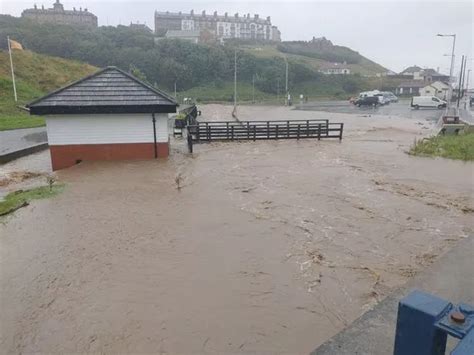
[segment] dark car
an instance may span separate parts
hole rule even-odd
[[[354,104],[359,107],[364,106],[373,106],[375,107],[379,105],[380,104],[379,99],[377,96],[367,96],[360,98],[355,101]]]
[[[474,96],[471,96],[469,102],[469,103],[471,107],[474,106]]]

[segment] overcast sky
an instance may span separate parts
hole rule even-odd
[[[469,69],[473,64],[473,33],[474,9],[472,0],[462,1],[435,1],[415,0],[387,1],[383,0],[373,1],[245,1],[241,0],[225,1],[204,1],[118,0],[61,0],[67,9],[83,7],[97,15],[100,25],[130,24],[130,21],[144,23],[153,28],[153,11],[179,11],[188,12],[192,9],[199,14],[203,9],[210,15],[216,10],[220,13],[258,14],[262,17],[271,16],[273,24],[280,28],[283,40],[309,40],[314,36],[319,37],[324,36],[335,44],[347,46],[390,69],[398,72],[410,65],[418,65],[422,67],[431,67],[445,73],[449,73],[450,57],[442,55],[451,53],[452,39],[436,37],[436,33],[457,34],[456,51],[456,68],[460,66],[461,54],[469,55]],[[34,3],[50,8],[55,0],[0,0],[0,13],[19,16],[24,8],[32,8]]]

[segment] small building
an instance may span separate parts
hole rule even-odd
[[[327,64],[322,66],[318,71],[326,75],[349,75],[350,73],[350,69],[347,65],[346,63],[329,63]]]
[[[153,33],[153,30],[148,27],[145,23],[141,24],[139,22],[135,23],[131,22],[129,26],[130,28],[134,30],[141,31],[148,33]]]
[[[74,165],[81,161],[149,159],[169,156],[168,114],[176,112],[177,104],[174,98],[115,67],[108,67],[47,95],[28,104],[31,115],[40,115],[45,116],[53,170],[63,169]]]
[[[416,65],[414,65],[403,70],[399,75],[411,78],[412,80],[416,74],[422,71],[422,68]]]
[[[46,23],[70,25],[74,26],[95,27],[99,26],[97,16],[89,12],[87,8],[83,9],[82,8],[70,10],[65,10],[63,4],[61,4],[59,0],[56,0],[52,8],[45,9],[43,5],[40,10],[35,4],[33,8],[24,10],[21,15],[22,18],[26,18],[39,23]]]
[[[449,86],[450,85],[446,83],[441,81],[436,81],[427,85],[420,89],[420,95],[423,96],[435,96],[443,100],[446,100],[448,96]]]
[[[184,40],[189,41],[193,43],[198,43],[200,40],[201,32],[198,30],[168,30],[165,35],[166,38],[171,38]]]
[[[428,83],[436,81],[449,81],[449,76],[447,75],[441,74],[436,70],[429,68],[422,68],[417,66],[413,66],[407,68],[399,74],[403,78],[414,80],[420,80],[424,81]]]
[[[418,80],[411,80],[400,83],[395,90],[395,94],[401,96],[405,95],[406,96],[418,96],[420,93],[420,89],[427,85],[424,81]]]
[[[271,31],[271,40],[275,42],[281,42],[281,32],[278,28],[277,26],[272,26]]]

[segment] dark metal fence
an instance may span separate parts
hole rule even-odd
[[[343,130],[343,123],[330,123],[329,120],[317,119],[312,120],[265,121],[251,121],[229,122],[224,121],[216,122],[196,122],[196,124],[188,126],[188,141],[189,149],[192,153],[192,144],[216,141],[258,140],[281,139],[300,139],[311,138],[320,140],[333,138],[342,140]]]
[[[315,138],[319,139],[328,138],[333,138],[342,139],[343,127],[343,123],[331,123],[327,120],[294,120],[290,121],[252,121],[230,122],[197,122],[197,124],[188,126],[188,130],[192,137],[194,142],[226,141],[239,140],[283,139],[292,139]]]

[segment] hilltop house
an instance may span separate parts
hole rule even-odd
[[[348,67],[346,62],[342,63],[329,63],[324,65],[320,67],[318,71],[326,75],[336,74],[337,75],[346,75],[350,74],[350,68]]]
[[[189,41],[193,43],[197,43],[200,42],[201,32],[197,30],[168,30],[165,35],[166,38],[171,38],[184,40]]]
[[[61,4],[59,0],[56,0],[52,8],[45,9],[43,5],[40,10],[35,3],[34,8],[24,10],[21,15],[22,18],[26,18],[39,23],[43,23],[62,24],[74,26],[98,27],[98,17],[86,9],[79,8],[79,11],[74,8],[72,10],[65,10],[63,4]]]
[[[415,74],[415,73],[419,72],[423,69],[421,67],[414,65],[416,66],[412,66],[405,69],[401,72],[400,73],[399,75],[405,76],[408,78],[414,79],[413,78]]]
[[[81,161],[96,160],[113,160],[150,159],[169,156],[168,113],[176,112],[177,103],[173,98],[115,67],[108,67],[32,102],[28,105],[31,115],[44,115],[46,119],[47,132],[53,170],[63,169],[74,165]]]
[[[129,26],[129,28],[134,29],[132,30],[142,31],[148,33],[153,33],[153,30],[148,27],[145,23],[142,24],[138,22],[136,23],[131,22]]]
[[[420,80],[428,82],[440,81],[444,81],[449,82],[449,76],[439,73],[435,70],[430,68],[426,68],[424,69],[420,67],[416,66],[412,66],[407,68],[399,74],[400,77],[412,80]]]
[[[400,96],[403,95],[416,96],[420,94],[420,89],[427,85],[424,81],[416,80],[408,80],[399,84],[395,90],[395,94]]]
[[[211,33],[213,38],[220,42],[224,42],[230,39],[257,40],[262,41],[280,41],[281,34],[277,27],[272,24],[270,17],[262,18],[257,14],[252,17],[248,14],[240,17],[238,13],[232,16],[227,13],[220,15],[215,10],[213,14],[207,14],[203,10],[201,14],[195,13],[192,9],[190,13],[159,12],[155,10],[155,34],[160,37],[164,35],[169,31],[206,31]]]
[[[420,95],[423,96],[435,96],[443,100],[446,100],[447,98],[449,88],[449,84],[440,81],[436,81],[427,85],[420,89]]]

